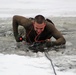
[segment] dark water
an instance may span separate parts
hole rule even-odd
[[[74,17],[52,17],[54,18],[50,18],[54,23],[57,29],[62,33],[65,38],[67,42],[66,43],[66,48],[63,50],[65,50],[64,54],[66,52],[68,54],[72,54],[70,53],[75,54],[76,54],[76,52],[74,52],[76,49],[76,18]],[[13,35],[12,28],[12,18],[0,18],[0,53],[8,53],[6,54],[10,53],[14,53],[12,52],[16,53],[16,50],[18,52],[16,48],[16,43]],[[24,51],[23,53],[25,53]],[[70,52],[67,52],[68,51]]]

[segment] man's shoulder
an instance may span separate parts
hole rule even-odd
[[[24,16],[16,15],[14,15],[13,18],[26,18]]]
[[[47,18],[46,21],[53,24],[54,25],[53,21]]]
[[[18,21],[29,21],[31,20],[27,17],[18,15],[14,15],[13,18],[14,19]]]
[[[50,31],[52,31],[56,28],[55,27],[54,23],[47,21],[46,22],[46,29]]]
[[[48,27],[51,27],[55,26],[52,20],[48,19],[46,19],[46,23]]]

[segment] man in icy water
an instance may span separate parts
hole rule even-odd
[[[42,46],[45,42],[45,46],[48,47],[58,46],[66,43],[66,41],[62,34],[57,30],[54,24],[51,20],[47,19],[45,19],[45,17],[41,15],[34,16],[36,17],[34,18],[27,18],[22,16],[16,15],[14,16],[13,17],[13,22],[12,27],[13,25],[13,30],[14,36],[16,40],[16,42],[22,42],[24,39],[28,44],[29,42],[30,47],[29,45],[29,49],[35,52],[41,51],[45,51],[41,48],[44,46]],[[20,34],[18,29],[19,25],[23,26],[26,32],[25,35],[25,37],[24,37]],[[53,37],[57,40],[54,41],[51,41],[51,37]]]

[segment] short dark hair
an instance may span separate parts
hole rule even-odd
[[[40,15],[36,15],[38,16],[35,16],[35,22],[39,23],[40,24],[44,22],[45,22],[45,20],[44,16]]]

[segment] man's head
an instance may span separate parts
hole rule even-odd
[[[46,25],[45,20],[45,18],[41,15],[37,15],[34,20],[34,28],[37,34],[40,34],[44,29]]]

